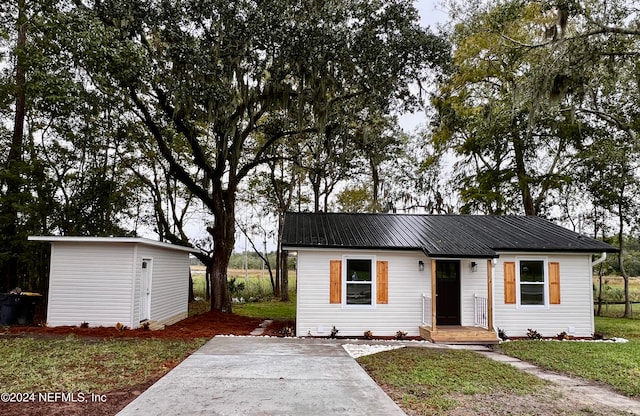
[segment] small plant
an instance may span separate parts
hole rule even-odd
[[[89,323],[87,322],[83,322],[80,324],[80,328],[89,328]]]
[[[228,287],[231,294],[234,295],[238,294],[240,292],[245,290],[245,284],[242,282],[236,282],[236,278],[231,278],[228,282]]]
[[[279,332],[280,336],[285,337],[293,337],[295,332],[293,328],[291,327],[283,327]]]
[[[330,338],[336,338],[337,334],[340,331],[334,326],[333,326],[330,334]]]
[[[570,334],[569,336],[565,331],[562,331],[562,332],[556,335],[556,337],[557,339],[562,341],[563,340],[570,340],[571,338]]]
[[[507,335],[506,331],[500,328],[498,328],[498,335],[501,340],[505,341],[509,339],[508,335]]]
[[[407,332],[400,330],[399,329],[396,333],[395,339],[398,340],[403,340],[407,336]]]
[[[121,331],[127,330],[129,328],[123,324],[119,322],[118,321],[115,325],[116,330]]]
[[[368,340],[374,339],[373,338],[373,332],[370,330],[368,330],[364,332],[364,338]]]
[[[540,333],[533,329],[529,328],[527,332],[527,337],[531,340],[538,340],[542,339],[542,337]]]

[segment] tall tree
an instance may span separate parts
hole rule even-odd
[[[214,242],[210,263],[212,271],[212,308],[231,312],[231,301],[226,278],[227,265],[234,246],[236,197],[242,180],[258,166],[269,161],[268,150],[282,138],[304,132],[323,132],[332,103],[357,96],[388,106],[409,100],[408,81],[417,78],[441,57],[443,41],[417,26],[418,13],[407,0],[306,2],[295,4],[274,0],[257,2],[195,1],[149,3],[140,1],[83,2],[76,0],[76,9],[70,13],[69,25],[80,41],[74,54],[100,88],[116,92],[131,106],[153,140],[157,150],[167,162],[172,175],[200,200],[215,218],[208,230]],[[286,111],[297,119],[298,123],[274,134],[265,143],[255,136],[267,128],[266,115],[276,111]]]
[[[22,187],[24,176],[23,154],[24,150],[24,132],[26,113],[26,82],[27,64],[26,57],[27,35],[27,25],[28,21],[26,0],[18,0],[16,9],[15,30],[16,35],[15,46],[12,54],[15,58],[13,91],[14,107],[13,130],[7,156],[3,163],[2,169],[0,173],[0,186],[3,196],[0,208],[0,232],[3,249],[0,274],[3,280],[2,289],[7,291],[18,285],[18,258],[21,254],[24,246],[17,238],[19,226],[19,217],[20,207],[24,202],[24,195]]]
[[[528,215],[543,215],[551,191],[562,188],[567,179],[564,173],[572,161],[572,149],[579,135],[578,125],[568,118],[558,117],[557,106],[544,106],[535,87],[536,77],[553,53],[541,48],[532,50],[515,46],[506,39],[522,44],[541,39],[535,27],[535,14],[541,6],[533,2],[503,2],[485,7],[474,4],[457,17],[460,21],[452,35],[455,46],[454,71],[441,85],[434,102],[438,115],[438,127],[435,137],[436,144],[452,147],[461,159],[458,166],[463,212],[478,211],[490,213],[520,213]]]

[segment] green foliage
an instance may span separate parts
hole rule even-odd
[[[362,187],[348,188],[340,192],[337,196],[336,201],[340,212],[350,212],[354,213],[359,212],[371,212],[372,198],[371,190],[368,187],[364,186]]]

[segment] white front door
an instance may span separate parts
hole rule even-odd
[[[142,259],[141,277],[140,300],[140,322],[150,319],[151,291],[152,259]]]

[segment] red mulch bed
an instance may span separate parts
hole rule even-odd
[[[217,335],[248,335],[263,321],[260,319],[243,317],[238,315],[224,313],[217,311],[212,311],[193,316],[159,330],[153,331],[140,328],[132,330],[119,330],[114,327],[97,327],[85,328],[64,326],[60,327],[18,326],[10,327],[9,333],[53,334],[60,335],[66,335],[73,334],[78,336],[100,338],[144,338],[177,339],[211,338]]]
[[[83,328],[77,327],[58,327],[52,328],[40,326],[18,326],[10,327],[4,336],[28,336],[52,338],[65,336],[72,334],[81,337],[86,337],[106,339],[119,338],[143,338],[176,339],[212,338],[217,335],[248,335],[261,324],[262,319],[250,318],[213,311],[191,317],[169,326],[162,330],[152,331],[143,329],[127,330],[118,330],[114,327]],[[79,415],[113,416],[166,373],[162,372],[152,376],[143,384],[109,392],[106,393],[107,403],[75,403],[58,401],[51,403],[32,402],[22,403],[0,403],[0,416]],[[265,331],[264,335],[273,336],[279,336],[282,328],[295,326],[293,322],[281,321],[274,321]],[[167,368],[167,372],[172,368]]]

